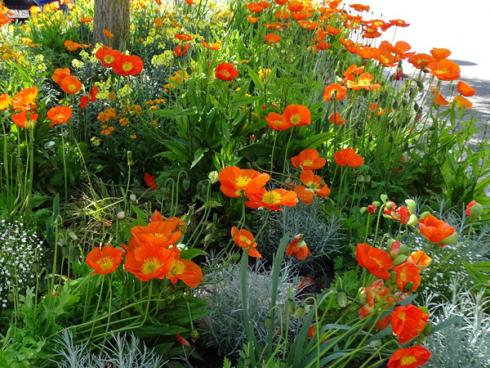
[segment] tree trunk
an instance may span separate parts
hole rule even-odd
[[[96,43],[99,42],[116,49],[128,48],[130,29],[130,0],[95,0],[94,19],[94,38]],[[114,36],[112,37],[104,34],[104,30],[108,31]]]

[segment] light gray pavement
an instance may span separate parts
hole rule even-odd
[[[474,105],[474,111],[478,116],[482,130],[486,127],[490,128],[490,0],[347,0],[346,3],[363,3],[371,6],[370,16],[386,20],[393,19],[402,19],[411,25],[405,28],[393,28],[384,35],[384,39],[391,41],[394,39],[407,41],[411,44],[414,51],[427,53],[434,47],[445,47],[452,51],[450,58],[460,63],[462,79],[477,89],[477,95],[471,98]]]

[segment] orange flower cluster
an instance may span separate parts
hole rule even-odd
[[[0,112],[10,108],[12,113],[11,118],[14,123],[20,128],[24,129],[33,127],[37,120],[38,116],[36,112],[36,101],[38,93],[38,89],[35,87],[28,87],[30,88],[25,88],[12,97],[7,94],[0,94]]]
[[[67,40],[63,43],[65,47],[68,51],[73,52],[77,51],[81,49],[85,49],[90,47],[90,45],[86,44],[81,44],[77,42],[69,40]]]
[[[334,159],[337,165],[341,167],[347,166],[352,168],[356,168],[360,167],[364,165],[364,160],[361,156],[357,154],[353,148],[346,148],[341,150],[334,153]]]
[[[247,230],[243,229],[238,230],[234,225],[231,229],[231,234],[232,238],[236,245],[243,249],[245,249],[250,257],[258,258],[262,258],[261,253],[257,249],[257,244],[254,237],[252,233]]]
[[[325,183],[323,179],[319,176],[314,174],[313,170],[317,170],[323,168],[326,163],[326,159],[320,156],[317,150],[313,149],[305,149],[296,156],[292,157],[291,160],[293,167],[302,169],[299,178],[302,184],[295,186],[294,189],[299,199],[304,203],[308,205],[313,202],[315,195],[321,198],[327,197],[330,193],[330,188]]]
[[[305,126],[311,124],[311,113],[307,106],[303,105],[295,104],[289,104],[284,110],[281,114],[270,112],[265,118],[267,125],[273,129],[277,131],[281,131],[289,129],[293,127]]]
[[[105,275],[114,272],[122,261],[124,250],[125,253],[124,269],[132,274],[141,281],[145,282],[155,279],[168,279],[172,284],[176,284],[179,280],[192,288],[197,287],[202,279],[202,270],[196,263],[180,257],[180,251],[177,244],[181,237],[185,224],[180,218],[172,217],[164,219],[159,212],[155,211],[150,223],[144,226],[136,226],[131,229],[131,236],[127,246],[123,245],[123,250],[107,245],[100,249],[95,247],[87,254],[86,263],[97,274]]]
[[[77,77],[71,75],[70,69],[66,68],[56,68],[51,77],[52,80],[59,85],[60,88],[67,94],[77,94],[82,88],[82,84]]]
[[[97,50],[95,55],[97,59],[101,62],[103,66],[107,68],[111,68],[114,73],[121,76],[134,76],[138,75],[142,72],[144,64],[141,58],[135,55],[127,55],[122,53],[117,50],[112,49],[106,46],[102,46]]]

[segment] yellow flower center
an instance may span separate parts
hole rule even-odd
[[[150,274],[154,272],[161,266],[161,262],[158,259],[154,258],[156,257],[146,258],[141,268],[141,272],[146,275]]]
[[[185,265],[183,262],[176,260],[175,260],[169,272],[169,275],[174,276],[180,275],[180,274],[184,273],[185,269]]]
[[[239,241],[247,244],[248,246],[251,243],[249,239],[250,238],[245,237],[247,236],[242,235],[240,236],[239,237]]]
[[[293,125],[295,125],[301,122],[301,115],[299,114],[295,114],[291,116],[290,120]]]
[[[404,356],[401,360],[401,366],[407,366],[412,364],[416,362],[417,362],[417,360],[414,356],[410,355],[408,356]]]
[[[113,268],[114,264],[113,260],[109,257],[102,257],[96,262],[99,267],[103,270],[107,270]]]
[[[116,58],[112,57],[114,56],[108,55],[104,57],[104,60],[106,64],[111,64],[114,60]]]
[[[251,178],[246,176],[239,176],[236,180],[236,185],[241,188],[246,187],[244,186],[248,185],[251,180]]]
[[[308,159],[306,160],[304,160],[302,164],[303,167],[311,167],[313,165],[313,161]]]
[[[267,192],[264,194],[262,199],[264,203],[266,203],[272,205],[278,204],[281,202],[282,198],[281,194],[277,192],[271,191],[272,192]]]
[[[127,72],[131,70],[132,70],[133,66],[133,64],[129,62],[127,62],[123,64],[122,69]]]

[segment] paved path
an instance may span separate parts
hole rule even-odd
[[[460,63],[462,79],[477,89],[477,96],[471,98],[483,131],[488,127],[490,135],[490,0],[358,0],[348,0],[347,3],[359,2],[370,5],[373,18],[381,17],[385,20],[402,18],[411,25],[406,28],[398,28],[395,35],[393,30],[388,31],[384,37],[388,40],[403,40],[409,42],[414,50],[418,52],[428,52],[434,47],[444,47],[453,51],[450,58]]]

